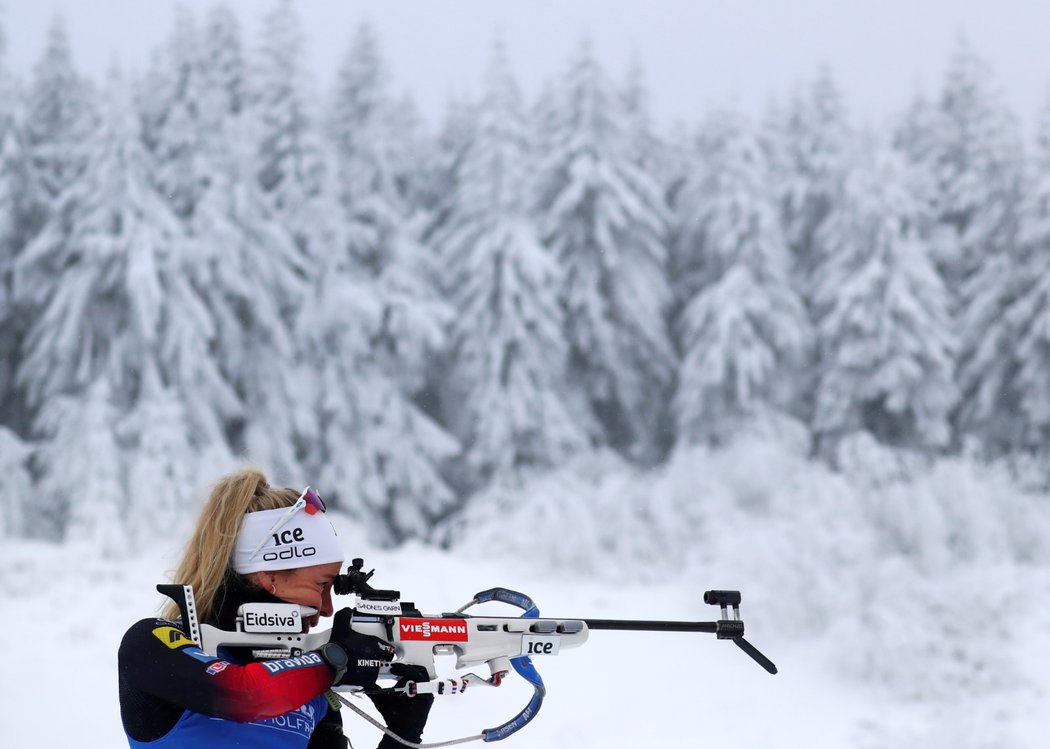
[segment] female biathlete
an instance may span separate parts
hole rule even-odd
[[[257,662],[249,650],[232,648],[211,656],[196,647],[179,625],[177,607],[171,605],[160,618],[143,619],[132,626],[123,637],[118,656],[121,719],[132,749],[149,747],[159,749],[242,747],[257,749],[344,749],[347,745],[339,712],[331,706],[324,693],[335,685],[374,686],[381,664],[391,661],[394,648],[379,638],[358,634],[351,629],[349,608],[336,613],[329,644],[292,659]],[[270,487],[261,472],[247,469],[219,480],[203,508],[176,573],[175,582],[193,585],[200,621],[231,631],[239,605],[250,602],[280,602],[311,606],[320,612],[304,624],[306,629],[317,624],[319,616],[333,615],[332,585],[344,558],[322,500],[314,492]],[[407,741],[419,742],[433,701],[433,696],[376,695],[371,698],[390,729]],[[274,552],[277,542],[311,564],[290,569]],[[405,679],[427,680],[425,668],[401,665],[393,669]],[[395,749],[400,744],[385,735],[378,749]]]

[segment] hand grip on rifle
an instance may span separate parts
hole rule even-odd
[[[375,687],[381,669],[392,661],[395,653],[394,646],[377,636],[355,632],[351,625],[354,612],[348,608],[343,608],[336,613],[333,622],[330,641],[339,645],[345,650],[348,657],[347,670],[337,682],[335,686]]]

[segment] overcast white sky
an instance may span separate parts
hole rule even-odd
[[[948,56],[962,32],[990,63],[1014,110],[1029,129],[1050,88],[1050,2],[1041,0],[478,0],[296,0],[308,34],[310,62],[324,93],[360,19],[373,21],[399,88],[410,91],[425,116],[436,122],[450,93],[479,93],[483,67],[497,31],[503,35],[518,79],[531,97],[551,74],[560,71],[585,35],[611,74],[623,77],[634,50],[640,53],[659,123],[694,123],[711,104],[733,98],[750,111],[758,112],[771,94],[787,94],[796,82],[811,77],[822,60],[830,64],[856,115],[870,124],[902,107],[915,91],[939,87]],[[26,73],[40,55],[47,27],[57,11],[65,17],[78,67],[99,80],[115,57],[129,73],[138,70],[170,28],[175,0],[1,0],[10,64]],[[226,0],[242,21],[250,43],[256,41],[260,18],[273,6],[275,0]],[[181,0],[201,16],[216,0]]]

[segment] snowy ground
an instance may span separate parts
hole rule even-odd
[[[781,673],[771,677],[736,648],[709,635],[594,632],[586,646],[537,663],[550,693],[536,722],[505,742],[507,747],[580,748],[595,747],[678,747],[879,749],[897,746],[1034,748],[1046,746],[1045,718],[1050,712],[1045,664],[1050,658],[1050,609],[1038,603],[1050,599],[1046,573],[1013,569],[988,574],[1016,595],[1018,611],[985,609],[981,588],[972,588],[967,606],[984,612],[979,618],[1011,651],[1008,683],[978,690],[973,698],[897,696],[877,683],[865,683],[834,663],[864,631],[845,625],[820,638],[784,634],[744,592],[743,612],[750,640],[777,663]],[[8,650],[0,692],[3,715],[0,744],[7,747],[121,746],[126,742],[120,727],[116,691],[116,649],[125,628],[135,619],[152,614],[160,599],[152,588],[175,563],[170,548],[131,560],[107,561],[87,556],[82,549],[17,542],[0,549],[0,583]],[[339,532],[350,548],[377,569],[375,585],[399,588],[425,612],[436,613],[459,607],[477,591],[500,584],[529,593],[547,616],[712,619],[717,611],[700,602],[703,589],[733,585],[690,575],[658,586],[600,584],[569,572],[538,570],[520,561],[480,562],[422,546],[387,552],[371,550],[345,523]],[[530,689],[514,679],[497,690],[475,689],[462,696],[439,699],[424,740],[435,741],[466,735],[503,722],[528,702]],[[375,746],[377,731],[351,715],[347,727],[356,747]],[[923,604],[903,597],[896,613],[906,631],[909,608]],[[886,658],[902,657],[887,649]]]

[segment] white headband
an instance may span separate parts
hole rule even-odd
[[[244,516],[234,550],[232,566],[237,573],[244,574],[260,571],[282,570],[336,562],[343,563],[344,557],[333,525],[322,511],[312,512],[298,510],[295,506],[248,513]]]

